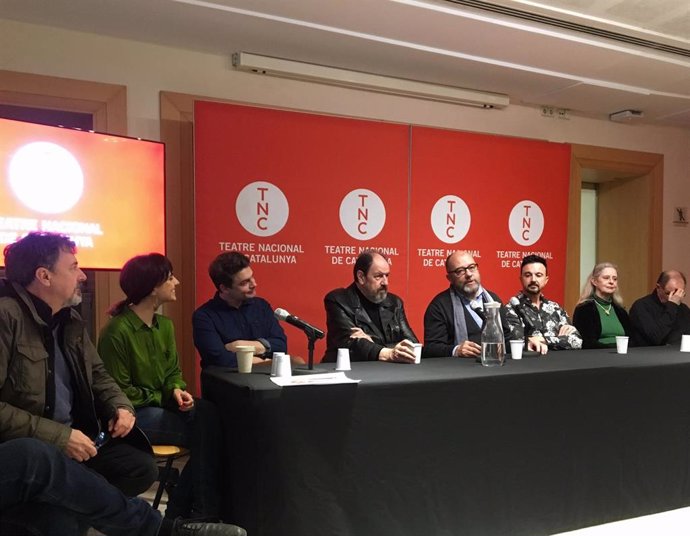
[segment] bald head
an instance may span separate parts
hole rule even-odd
[[[668,270],[661,273],[658,279],[656,287],[656,293],[661,303],[665,303],[671,301],[678,304],[685,297],[686,279],[684,274],[677,270]]]
[[[445,263],[446,269],[446,277],[453,288],[464,296],[469,299],[474,299],[476,296],[480,287],[481,279],[477,264],[473,256],[468,251],[457,251],[448,256]]]

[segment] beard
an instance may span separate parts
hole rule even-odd
[[[364,297],[369,301],[375,304],[378,304],[382,302],[386,299],[388,291],[386,286],[375,290],[360,288],[360,290]]]
[[[466,297],[471,299],[475,298],[478,290],[479,290],[480,284],[476,279],[471,282],[463,284],[460,288],[460,292]]]
[[[72,296],[69,298],[65,305],[67,307],[74,307],[80,305],[82,302],[82,294],[81,289],[76,289]]]
[[[469,300],[472,300],[477,297],[477,292],[479,289],[480,284],[478,280],[474,279],[468,283],[463,283],[455,287],[455,290],[464,296]]]
[[[531,285],[525,288],[525,292],[532,295],[536,295],[540,294],[542,288],[538,285]]]
[[[387,288],[383,288],[376,291],[376,292],[373,296],[372,302],[377,304],[380,303],[386,299],[388,293]]]

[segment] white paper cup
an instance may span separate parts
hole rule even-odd
[[[413,343],[415,359],[415,364],[420,364],[421,362],[421,358],[423,345],[420,343]]]
[[[351,369],[349,348],[338,348],[337,352],[337,356],[336,371],[350,371]]]
[[[243,373],[251,373],[252,369],[254,352],[255,350],[253,346],[237,346],[235,350],[238,366],[238,372]]]
[[[290,356],[286,354],[278,356],[277,371],[277,377],[292,377],[291,370],[291,365]]]
[[[511,352],[511,356],[513,360],[518,360],[522,359],[522,355],[524,346],[524,341],[520,340],[511,340],[510,343]]]
[[[628,345],[629,337],[627,336],[616,336],[616,343],[617,353],[620,354],[627,354]]]
[[[680,350],[682,352],[690,352],[690,335],[684,335],[686,334],[682,335]]]
[[[276,352],[274,353],[273,354],[272,359],[271,376],[273,376],[274,377],[278,375],[278,366],[279,360],[278,358],[285,355],[285,353],[281,352]]]

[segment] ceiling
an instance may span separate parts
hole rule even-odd
[[[628,109],[644,111],[642,122],[690,128],[690,0],[555,0],[547,3],[527,0],[493,0],[489,2],[461,0],[0,0],[0,17],[8,19],[142,41],[227,56],[240,51],[439,84],[507,94],[513,104],[547,106],[577,114],[605,118],[612,113]],[[550,18],[567,23],[569,29],[550,24]]]

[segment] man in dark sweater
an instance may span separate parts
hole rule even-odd
[[[445,264],[446,278],[451,286],[434,297],[427,308],[424,317],[424,357],[439,357],[450,356],[475,358],[481,355],[481,334],[483,323],[483,309],[485,303],[494,302],[502,303],[500,299],[495,293],[483,289],[478,264],[468,251],[456,251],[448,257]],[[508,335],[509,328],[502,308],[501,315],[505,335]]]
[[[679,345],[683,334],[690,334],[690,309],[681,301],[685,297],[686,277],[682,272],[675,270],[669,270],[661,273],[654,289],[650,294],[637,300],[632,306],[630,312],[630,318],[633,329],[633,341],[635,345],[642,346]]]
[[[208,270],[209,276],[217,290],[214,296],[195,311],[192,318],[194,344],[200,355],[202,368],[213,365],[231,367],[237,367],[236,347],[241,346],[254,346],[254,364],[270,363],[274,352],[287,352],[287,337],[274,315],[271,305],[256,294],[257,285],[249,258],[241,253],[233,251],[219,254],[211,263]]]

